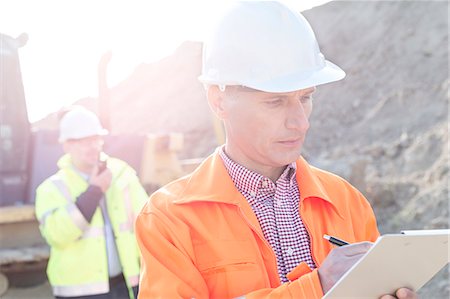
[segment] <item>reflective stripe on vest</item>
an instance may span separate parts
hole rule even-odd
[[[127,186],[123,191],[125,208],[127,215],[127,221],[119,225],[119,230],[122,232],[133,232],[134,230],[134,220],[135,220],[130,193],[129,186]]]
[[[39,223],[44,226],[47,218],[55,211],[58,209],[56,208],[53,209],[48,211],[47,211],[38,219]]]
[[[106,280],[105,282],[99,282],[95,283],[83,284],[68,286],[64,285],[64,286],[60,285],[60,286],[56,285],[52,286],[53,290],[53,294],[56,296],[69,297],[74,297],[90,295],[109,293],[109,284]]]
[[[78,208],[73,202],[66,207],[67,211],[75,225],[81,230],[83,231],[87,229],[89,226],[89,222],[85,219],[83,215]]]
[[[83,232],[82,238],[89,238],[104,237],[105,235],[105,233],[104,228],[100,227],[89,227],[88,229]]]
[[[81,230],[84,231],[88,226],[89,228],[89,223],[84,217],[75,204],[68,188],[64,182],[60,179],[52,178],[51,180],[52,182],[57,188],[66,200],[68,204],[66,208],[67,211],[75,225]]]

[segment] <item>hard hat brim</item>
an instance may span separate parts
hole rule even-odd
[[[59,143],[62,143],[68,140],[75,140],[89,137],[96,136],[105,136],[109,134],[109,131],[105,129],[101,129],[93,134],[74,135],[68,136],[61,136],[58,140]]]
[[[333,82],[338,81],[344,78],[346,74],[341,68],[329,61],[325,60],[325,65],[321,69],[309,72],[305,74],[304,72],[291,74],[263,82],[259,83],[242,83],[246,86],[255,89],[267,92],[279,93],[286,92],[291,92]]]
[[[325,66],[318,70],[312,71],[308,73],[303,72],[275,78],[269,81],[257,83],[248,82],[245,86],[267,92],[290,92],[311,87],[342,80],[345,76],[345,72],[339,67],[333,63],[325,59]]]
[[[323,68],[312,71],[295,73],[275,78],[262,82],[247,81],[235,82],[219,80],[215,80],[203,75],[198,78],[202,83],[212,85],[222,85],[226,86],[235,85],[241,85],[260,91],[277,93],[290,92],[316,86],[341,80],[346,76],[345,72],[339,67],[333,63],[325,59]]]

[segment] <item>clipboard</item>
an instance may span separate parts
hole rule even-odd
[[[404,231],[400,234],[387,234],[379,237],[367,253],[344,274],[341,278],[325,295],[322,299],[343,298],[378,298],[385,294],[394,294],[399,287],[406,287],[417,291],[449,262],[449,250],[450,230],[444,229],[442,230],[430,230]]]

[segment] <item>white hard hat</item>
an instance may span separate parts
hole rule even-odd
[[[65,114],[62,118],[60,122],[59,138],[59,142],[63,142],[72,139],[79,139],[92,136],[100,136],[108,134],[107,130],[103,129],[97,116],[92,112],[84,108],[77,107],[70,111]]]
[[[276,1],[238,1],[226,12],[212,31],[211,37],[204,43],[202,73],[199,79],[202,83],[222,86],[231,85],[240,85],[267,92],[289,92],[339,80],[345,77],[345,72],[337,66],[326,60],[320,51],[313,31],[307,20],[299,13]]]

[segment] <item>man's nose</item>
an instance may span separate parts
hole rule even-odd
[[[289,106],[286,113],[287,113],[286,120],[286,128],[296,130],[301,132],[304,133],[308,130],[310,125],[309,120],[309,116],[303,105],[300,101],[296,101],[296,102]]]

